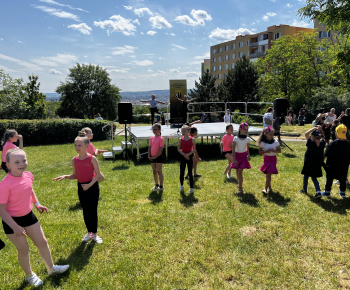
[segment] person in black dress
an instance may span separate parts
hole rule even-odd
[[[305,132],[305,137],[307,141],[306,145],[307,147],[304,158],[304,165],[302,169],[301,174],[303,174],[303,189],[298,192],[307,193],[308,180],[310,176],[315,186],[316,192],[315,198],[321,197],[321,192],[318,180],[317,179],[318,177],[322,177],[322,168],[325,143],[321,126],[317,126]]]

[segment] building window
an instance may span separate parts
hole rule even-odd
[[[234,50],[236,47],[236,45],[234,44],[232,44],[232,48],[230,49]]]
[[[318,50],[322,52],[325,51],[325,48],[319,46],[318,49]]]
[[[222,66],[220,64],[218,67],[219,72],[220,71],[222,70]]]
[[[246,56],[249,56],[249,51],[248,49]]]
[[[243,42],[239,42],[239,48],[242,48],[243,46]]]
[[[214,64],[216,62],[216,58],[213,58],[212,61]]]
[[[212,54],[216,54],[216,50],[215,48],[212,50]]]
[[[330,36],[330,30],[329,32],[325,31],[319,31],[319,38],[329,38]]]
[[[218,62],[221,62],[222,61],[222,57],[220,55],[218,58]]]
[[[281,35],[280,34],[279,32],[274,34],[274,38],[275,40],[279,39]]]
[[[235,67],[235,63],[232,63],[231,65],[231,69],[234,69]]]
[[[231,59],[235,59],[235,53],[231,55]]]
[[[218,79],[222,79],[222,74],[219,74],[218,77]]]
[[[222,47],[219,47],[219,48],[218,52],[221,53],[222,51]]]
[[[227,44],[225,47],[225,51],[228,51],[229,50],[229,46]]]
[[[243,55],[243,52],[240,52],[239,55],[240,59]]]
[[[229,55],[225,55],[225,60],[229,60]]]
[[[214,71],[216,71],[216,66],[213,66],[212,71],[216,72]]]
[[[247,40],[246,43],[247,46],[249,46],[249,40]]]
[[[225,70],[228,70],[228,66],[230,65],[226,64],[225,65]]]

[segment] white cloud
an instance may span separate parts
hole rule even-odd
[[[132,22],[140,26],[141,25],[138,19],[136,19]]]
[[[271,12],[269,12],[265,14],[262,18],[263,21],[268,21],[270,17],[273,17],[277,15],[278,14]]]
[[[90,35],[91,31],[92,31],[92,27],[91,29],[87,24],[83,23],[79,24],[77,24],[69,25],[68,28],[70,28],[74,30],[77,30],[84,34],[89,35]]]
[[[224,29],[217,28],[211,32],[209,36],[209,38],[219,41],[226,41],[235,39],[236,36],[246,34],[253,34],[251,33],[253,32],[246,28],[240,28],[236,30],[228,29],[226,30]]]
[[[41,2],[45,3],[59,6],[63,7],[67,7],[71,9],[87,12],[87,13],[89,12],[85,10],[80,8],[75,8],[70,5],[62,4],[52,0],[38,0]]]
[[[184,47],[179,45],[173,44],[171,45],[173,46],[180,49],[184,50],[188,49]]]
[[[112,20],[99,21],[101,22],[94,21],[94,25],[107,30],[107,34],[110,35],[110,33],[115,32],[121,32],[125,35],[128,36],[133,34],[136,29],[136,27],[132,24],[130,19],[126,19],[123,17],[119,15],[113,15],[113,16],[109,18]]]
[[[304,21],[293,20],[291,24],[291,26],[301,27],[308,28],[313,28],[312,25],[313,27],[313,23],[308,23]]]
[[[130,54],[134,54],[136,49],[138,48],[136,47],[126,45],[122,47],[117,47],[113,48],[112,55],[121,55]]]
[[[0,59],[22,66],[31,71],[42,71],[42,68],[39,66],[35,65],[35,64],[24,61],[17,59],[1,54],[0,55]]]
[[[154,35],[158,33],[155,31],[148,31],[147,34],[148,35],[154,36]]]
[[[56,56],[48,57],[44,57],[31,59],[31,61],[38,64],[42,66],[52,66],[67,65],[75,63],[78,61],[78,57],[72,54],[57,54]]]
[[[0,37],[0,41],[3,41],[5,39],[1,38]]]
[[[55,69],[50,69],[49,72],[49,74],[59,75],[63,75],[61,74],[63,73]]]
[[[140,17],[144,15],[145,14],[149,14],[147,15],[153,16],[153,13],[148,8],[144,7],[145,8],[134,9],[134,13],[138,16]]]
[[[143,61],[132,61],[133,64],[140,66],[149,66],[154,64],[155,63],[149,60],[145,60]]]
[[[209,59],[210,57],[210,52],[208,52],[204,55],[200,56],[196,56],[195,59],[197,60],[201,60],[202,61],[204,59]]]
[[[171,28],[172,26],[165,18],[159,15],[156,16],[148,18],[153,28],[161,29],[166,28]]]
[[[171,36],[175,36],[175,34],[173,33],[171,33]]]
[[[123,7],[127,10],[131,10],[134,8],[131,6],[127,6],[123,5]]]
[[[24,43],[21,41],[17,41],[18,43],[23,45]]]
[[[113,73],[121,73],[125,74],[130,72],[128,71],[131,69],[127,68],[107,68],[108,72]]]
[[[80,22],[80,18],[76,15],[59,9],[52,8],[45,6],[36,6],[33,8],[36,8],[51,15],[61,18],[71,19],[76,21],[79,22]]]
[[[206,11],[202,10],[193,10],[192,9],[191,14],[194,19],[193,19],[187,15],[185,15],[177,16],[174,20],[183,24],[192,26],[196,26],[198,25],[203,26],[205,25],[205,21],[210,21],[213,19],[212,18]]]
[[[287,2],[286,7],[289,8],[293,7],[293,5],[288,3]]]

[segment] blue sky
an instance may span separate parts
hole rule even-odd
[[[139,91],[163,89],[169,89],[169,79],[187,79],[188,88],[194,88],[194,81],[199,79],[202,60],[209,57],[210,46],[225,41],[233,39],[238,35],[265,31],[268,26],[283,24],[312,28],[313,24],[298,17],[297,10],[305,5],[305,0],[247,0],[243,1],[231,0],[212,1],[194,0],[190,1],[146,0],[78,0],[74,1],[60,0],[16,0],[0,2],[0,68],[15,78],[23,78],[26,82],[30,74],[39,75],[40,90],[45,93],[53,93],[58,85],[65,80],[69,71],[76,63],[99,65],[107,70],[114,84],[124,91]]]

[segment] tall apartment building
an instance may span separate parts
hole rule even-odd
[[[264,57],[273,44],[273,41],[276,40],[282,36],[289,35],[294,35],[301,31],[312,33],[313,29],[299,27],[295,27],[281,24],[282,25],[276,26],[276,25],[268,27],[266,31],[255,34],[247,35],[239,35],[233,40],[218,44],[210,47],[210,72],[216,76],[216,85],[221,83],[228,73],[229,69],[233,69],[238,59],[244,55],[254,61],[261,57]]]
[[[317,33],[316,36],[316,40],[320,42],[321,41],[324,39],[328,39],[327,40],[332,42],[335,43],[338,41],[336,37],[336,32],[333,31],[328,29],[326,25],[318,21],[320,20],[316,19],[314,21],[314,29]]]

